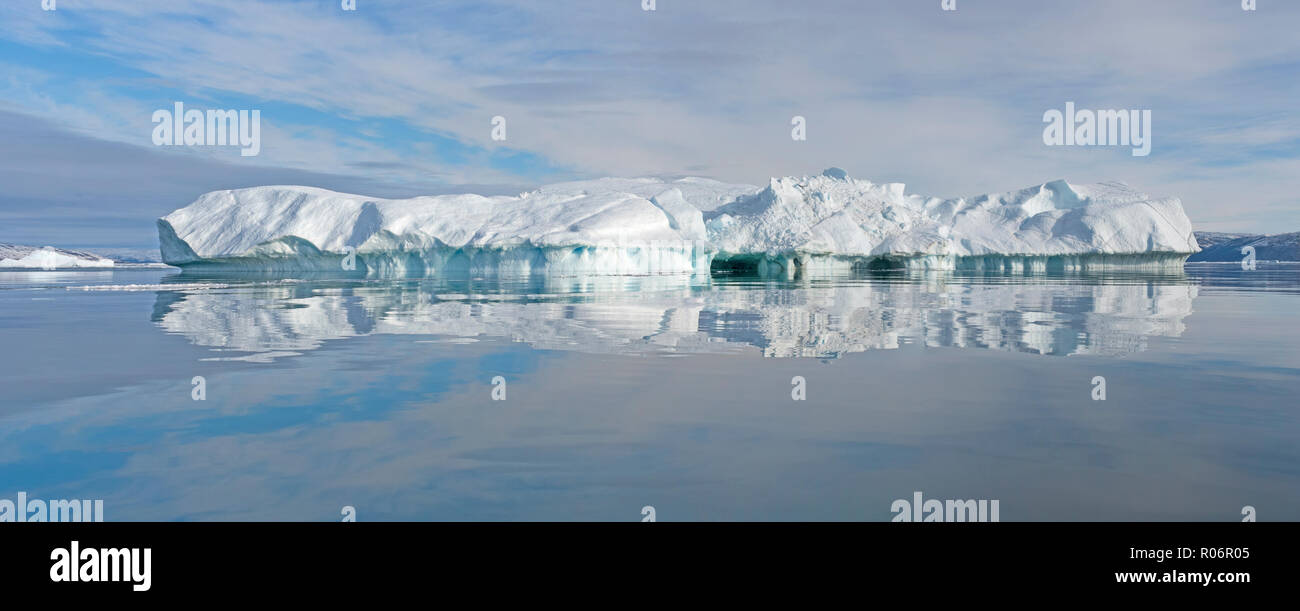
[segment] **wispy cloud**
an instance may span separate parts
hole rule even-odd
[[[1300,227],[1296,165],[1300,157],[1300,123],[1291,107],[1300,90],[1300,6],[1271,3],[1250,14],[1233,2],[1202,0],[959,3],[958,11],[944,13],[937,2],[771,1],[659,2],[656,12],[642,11],[638,1],[582,0],[560,3],[497,0],[425,2],[359,0],[357,12],[342,11],[335,0],[183,0],[161,1],[60,0],[58,12],[46,13],[35,0],[0,6],[0,102],[12,112],[36,116],[65,129],[132,146],[150,147],[150,113],[180,99],[214,108],[263,108],[264,154],[242,159],[235,150],[155,150],[147,153],[269,172],[307,172],[340,183],[399,191],[463,184],[520,185],[596,175],[697,174],[750,183],[836,164],[865,179],[906,181],[916,191],[946,196],[1007,189],[1056,178],[1077,181],[1123,179],[1151,192],[1181,196],[1193,219],[1208,229],[1265,231]],[[1047,148],[1041,143],[1042,113],[1070,101],[1089,108],[1151,108],[1155,145],[1147,159],[1113,148]],[[791,142],[788,123],[794,114],[808,117],[808,141]],[[510,135],[504,144],[490,140],[491,117],[507,117]]]

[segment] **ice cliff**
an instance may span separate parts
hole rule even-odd
[[[187,268],[274,271],[355,271],[369,275],[520,274],[604,274],[705,273],[716,266],[754,270],[766,276],[881,268],[994,269],[1014,271],[1176,267],[1199,248],[1178,198],[1152,198],[1116,182],[1075,186],[1060,180],[1017,191],[957,199],[929,198],[905,192],[903,184],[878,184],[849,177],[833,168],[818,176],[773,178],[765,188],[699,179],[604,179],[552,185],[514,196],[445,195],[396,200],[364,197],[308,187],[272,186],[209,193],[158,221],[162,260]]]

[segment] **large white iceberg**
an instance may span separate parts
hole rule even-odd
[[[371,275],[420,275],[505,273],[590,274],[707,273],[715,264],[752,269],[769,276],[884,267],[1037,270],[1177,266],[1198,249],[1190,223],[1177,198],[1151,198],[1117,182],[1075,186],[1060,180],[1015,192],[945,200],[904,193],[904,184],[879,184],[850,178],[834,168],[818,176],[775,178],[764,188],[700,179],[605,179],[556,184],[515,196],[446,195],[394,200],[351,195],[308,187],[274,186],[212,192],[158,220],[162,260],[189,268],[277,271],[336,271],[350,268]]]

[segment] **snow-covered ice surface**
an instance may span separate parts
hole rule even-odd
[[[1152,198],[1116,182],[1075,186],[1060,180],[1014,192],[945,200],[906,193],[903,184],[875,184],[832,169],[818,176],[775,178],[764,188],[693,178],[675,180],[611,178],[551,185],[516,196],[447,195],[394,200],[344,194],[310,187],[274,186],[213,192],[159,220],[160,250],[165,263],[209,270],[338,271],[351,268],[371,276],[413,276],[504,273],[593,274],[708,273],[715,261],[776,276],[883,267],[1048,271],[1118,267],[1176,267],[1199,248],[1178,198]]]
[[[0,268],[15,269],[36,269],[49,270],[67,268],[114,268],[114,261],[98,255],[84,251],[61,249],[47,246],[39,247],[0,243]]]
[[[1056,181],[1012,192],[944,200],[907,194],[902,183],[878,184],[844,177],[842,172],[829,170],[821,176],[773,179],[766,188],[706,214],[708,234],[720,250],[720,258],[754,259],[759,266],[787,274],[796,270],[847,269],[862,265],[875,268],[999,269],[1009,271],[1041,271],[1116,267],[1139,268],[1178,266],[1198,248],[1189,222],[1177,198],[1151,198],[1121,183],[1077,185]]]

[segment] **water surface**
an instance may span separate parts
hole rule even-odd
[[[1300,325],[1300,265],[1261,262],[1254,272],[1232,265],[1190,264],[1183,274],[1040,275],[889,273],[775,282],[745,276],[418,280],[321,278],[191,277],[174,271],[0,272],[0,498],[101,498],[108,520],[338,520],[342,506],[354,506],[360,520],[641,520],[641,507],[654,505],[658,520],[889,520],[891,502],[921,490],[928,499],[999,499],[1001,520],[1239,520],[1242,506],[1255,506],[1260,520],[1300,520]],[[1095,376],[1105,377],[1106,400],[1093,400]],[[192,400],[194,377],[204,378],[205,401]],[[792,400],[795,377],[803,378],[807,400]],[[503,381],[506,400],[492,400]]]

